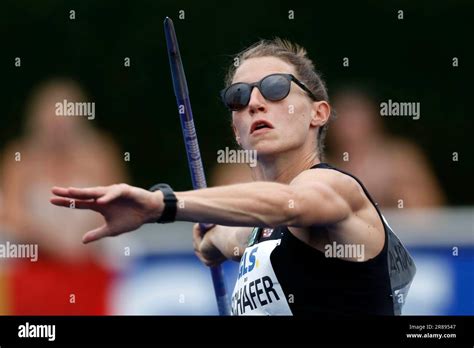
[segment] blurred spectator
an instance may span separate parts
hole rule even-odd
[[[28,259],[10,259],[8,264],[7,293],[11,314],[19,315],[78,314],[106,314],[106,293],[111,273],[100,264],[99,245],[83,246],[81,238],[86,231],[102,224],[101,216],[92,212],[76,212],[66,209],[58,209],[49,203],[50,190],[53,185],[82,187],[87,186],[107,185],[126,181],[124,170],[117,147],[112,140],[92,127],[92,117],[77,116],[58,116],[57,103],[69,102],[76,103],[87,102],[84,94],[75,82],[63,79],[49,81],[39,86],[34,92],[26,110],[26,124],[24,136],[9,143],[1,156],[0,169],[0,190],[3,194],[3,207],[0,219],[2,238],[12,243],[38,244],[38,262],[32,262]]]
[[[330,149],[328,161],[360,178],[379,205],[386,207],[404,207],[408,208],[436,206],[443,204],[444,198],[442,192],[426,158],[418,147],[408,140],[390,135],[385,131],[382,119],[379,115],[379,107],[366,93],[356,90],[346,90],[337,94],[332,101],[337,113],[337,119],[329,126],[328,135],[328,141]]]
[[[253,182],[252,174],[251,170],[248,164],[234,163],[227,164],[223,163],[217,163],[212,170],[210,180],[210,186],[219,186],[235,184],[240,183]]]

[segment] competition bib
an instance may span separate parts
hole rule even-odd
[[[251,235],[249,242],[249,247],[247,247],[240,261],[238,277],[232,296],[232,315],[292,315],[292,313],[284,293],[272,267],[270,259],[271,252],[280,244],[281,239],[267,240],[254,245],[256,234],[258,229],[256,228]]]

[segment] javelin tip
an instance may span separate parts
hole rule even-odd
[[[167,25],[173,25],[173,22],[171,18],[167,16],[166,16],[164,20],[164,24]]]

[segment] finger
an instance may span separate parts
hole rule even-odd
[[[199,224],[195,224],[193,227],[193,241],[194,241],[198,244],[196,245],[200,245],[202,241],[202,232],[201,232]]]
[[[98,240],[111,234],[111,232],[108,226],[108,225],[105,224],[100,227],[90,231],[86,233],[83,237],[82,242],[85,244]]]
[[[200,226],[199,224],[194,224],[193,229],[193,247],[195,251],[200,252],[200,247],[202,243],[203,238],[203,234],[201,233]]]
[[[202,262],[205,262],[202,260],[204,260],[200,252],[199,251],[195,251],[195,254],[198,259]]]
[[[52,193],[58,196],[67,197],[69,196],[69,190],[67,188],[61,187],[56,187],[56,186],[51,189],[51,191]]]
[[[81,188],[77,188],[71,187],[67,188],[57,187],[53,187],[52,191],[55,195],[63,197],[81,199],[93,199],[98,198],[102,196],[106,193],[107,189],[106,187]]]
[[[203,257],[201,253],[199,252],[195,252],[195,254],[200,261],[205,265],[207,266],[211,266],[213,263],[209,260]]]
[[[209,223],[203,223],[199,224],[199,229],[200,227],[201,234],[205,234],[208,231],[216,226],[215,224]]]
[[[97,198],[97,203],[100,204],[106,204],[121,196],[122,192],[122,190],[118,187],[112,187],[101,197],[98,200]]]
[[[74,200],[68,198],[60,197],[51,197],[50,200],[51,203],[55,205],[65,207],[69,207],[71,206],[71,202],[74,202]]]
[[[55,205],[74,209],[88,209],[92,210],[97,211],[98,208],[96,202],[93,200],[77,200],[68,198],[60,197],[52,197],[51,199],[50,197],[50,202]]]
[[[96,199],[101,197],[107,193],[107,187],[103,187],[83,188],[76,188],[72,187],[68,189],[70,194],[73,198],[84,199]]]

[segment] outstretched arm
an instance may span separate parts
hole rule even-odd
[[[346,219],[360,200],[354,199],[352,192],[356,189],[353,182],[335,177],[327,171],[317,171],[309,170],[300,174],[289,185],[269,182],[259,182],[240,184],[175,193],[179,202],[176,220],[211,223],[228,226],[249,226],[274,227],[280,225],[299,227],[335,223]],[[152,192],[124,184],[103,187],[89,188],[53,188],[53,192],[57,197],[50,199],[54,205],[84,209],[91,209],[104,215],[106,224],[87,233],[82,241],[89,242],[107,236],[113,236],[136,229],[145,223],[157,220],[163,211],[163,195],[160,191]]]

